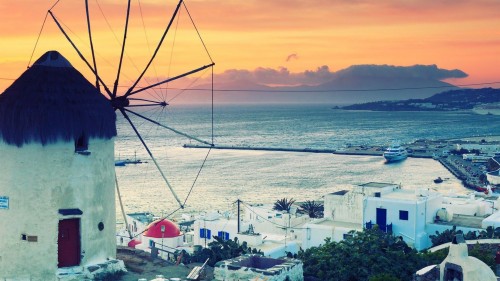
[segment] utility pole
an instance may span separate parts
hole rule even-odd
[[[240,231],[240,206],[241,200],[239,199],[237,199],[237,232],[239,235]]]

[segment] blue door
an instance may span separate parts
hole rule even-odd
[[[379,229],[385,232],[386,232],[387,224],[387,210],[382,208],[377,208],[376,211],[376,224],[378,225]]]

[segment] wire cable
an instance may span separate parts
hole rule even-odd
[[[186,11],[196,31],[203,46],[206,52],[212,63],[213,63],[213,60],[208,50],[208,49],[205,44],[197,27],[194,22],[193,18],[192,18],[188,9],[185,3],[185,1],[182,2],[182,3],[185,8]]]
[[[201,172],[204,166],[211,151],[212,147],[210,147],[204,160],[203,161],[201,166],[197,174],[189,192],[183,204],[184,207],[194,187]]]
[[[42,26],[40,30],[36,41],[28,63],[27,68],[29,68],[34,55],[36,49],[40,38],[44,28],[47,18],[49,14],[48,12],[47,12],[43,21]],[[58,0],[52,7],[51,9],[59,2]],[[6,79],[1,79],[4,80],[8,80]]]

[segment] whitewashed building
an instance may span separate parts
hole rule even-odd
[[[477,197],[473,194],[466,196],[444,196],[443,194],[426,189],[412,190],[406,190],[395,184],[371,182],[354,187],[351,191],[344,190],[329,194],[325,196],[325,218],[308,223],[303,227],[302,246],[305,249],[323,244],[326,237],[338,242],[345,238],[351,230],[360,231],[365,228],[371,228],[375,226],[385,232],[390,232],[394,235],[399,236],[408,244],[418,250],[428,249],[431,245],[430,235],[449,229],[455,226],[466,233],[470,231],[480,231],[485,229],[489,226],[500,227],[500,214],[497,210],[500,203],[497,198],[487,198]]]
[[[302,245],[305,249],[323,244],[326,238],[330,238],[334,241],[339,241],[345,238],[351,230],[362,231],[364,227],[364,210],[365,202],[368,197],[373,197],[378,196],[382,193],[386,193],[399,188],[399,185],[388,183],[378,183],[372,182],[356,186],[351,190],[342,190],[331,193],[324,196],[324,218],[309,223],[304,226],[302,237]]]
[[[122,270],[124,264],[116,260],[115,226],[114,139],[116,135],[115,114],[108,100],[58,53],[53,51],[45,54],[30,68],[19,77],[0,97],[0,154],[2,158],[0,173],[0,280],[64,280],[65,276],[78,279],[91,278],[92,274]]]
[[[287,252],[297,253],[300,248],[301,233],[300,228],[309,220],[308,216],[300,215],[295,213],[296,208],[293,208],[293,213],[289,214],[281,211],[272,210],[272,205],[266,205],[258,204],[254,206],[246,205],[244,214],[241,214],[238,232],[238,220],[236,216],[227,213],[221,214],[214,212],[208,213],[196,220],[193,225],[194,233],[193,244],[205,247],[210,243],[214,241],[213,237],[216,236],[226,240],[237,238],[240,243],[246,242],[249,247],[255,248],[261,250],[265,256],[276,258],[285,256]]]
[[[249,222],[240,221],[239,230],[238,229],[238,222],[237,218],[228,215],[224,216],[216,212],[210,212],[196,219],[193,225],[194,234],[193,239],[193,245],[200,245],[206,247],[209,243],[214,241],[213,237],[216,236],[224,240],[232,240],[236,237],[241,241],[246,241],[251,246],[262,244],[262,235],[252,235],[256,232],[251,231]],[[248,236],[249,238],[243,240],[239,239],[244,236]],[[249,235],[241,234],[243,233],[249,233]]]

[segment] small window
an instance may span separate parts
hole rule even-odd
[[[76,141],[75,139],[75,152],[79,152],[88,150],[88,138],[84,135],[86,134],[82,134]]]
[[[399,219],[402,220],[408,220],[408,211],[400,210],[399,213]]]
[[[200,238],[212,239],[211,238],[211,230],[209,229],[201,228],[200,231]]]
[[[149,240],[149,244],[150,248],[154,248],[155,246],[155,242],[153,240]]]
[[[343,239],[353,238],[352,237],[354,236],[351,234],[343,234]]]
[[[218,237],[225,241],[229,240],[229,234],[228,232],[220,231],[218,233]]]

